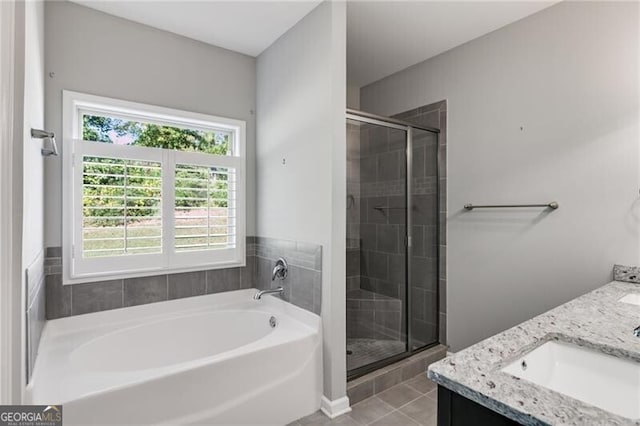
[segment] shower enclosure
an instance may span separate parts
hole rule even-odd
[[[438,342],[438,223],[439,219],[438,172],[438,130],[352,110],[347,110],[347,367],[350,379],[399,360]]]

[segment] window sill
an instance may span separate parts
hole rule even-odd
[[[86,274],[86,275],[71,277],[67,268],[63,267],[63,285],[71,285],[98,282],[125,279],[177,274],[182,273],[224,269],[238,268],[246,266],[246,259],[240,262],[232,262],[221,264],[199,265],[191,267],[175,268],[167,268],[143,270],[130,272],[114,273],[110,272],[106,273]]]

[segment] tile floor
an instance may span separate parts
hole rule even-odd
[[[290,426],[369,426],[435,426],[437,422],[437,389],[435,384],[428,379],[424,373],[414,378],[401,383],[385,391],[352,406],[352,412],[331,420],[319,411],[290,424]]]

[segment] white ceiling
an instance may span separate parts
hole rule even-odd
[[[152,0],[70,0],[76,3],[116,16],[181,35],[210,44],[253,56],[257,56],[319,4],[321,0],[289,1],[254,0],[250,1],[225,1],[211,0],[207,1],[175,0],[164,1]]]
[[[349,1],[348,6],[347,46],[348,84],[361,87],[474,39],[539,11],[557,2],[556,1]]]
[[[446,0],[398,1],[394,0],[376,1],[348,0],[347,41],[348,84],[361,87],[523,18],[553,4],[559,0],[464,1]],[[253,56],[257,56],[319,4],[321,0],[144,0],[70,0],[76,3],[136,22],[178,34],[210,44]]]

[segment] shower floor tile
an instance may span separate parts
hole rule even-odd
[[[395,355],[405,352],[406,346],[403,341],[395,340],[366,339],[362,338],[351,338],[347,340],[347,368],[349,371],[389,357]]]

